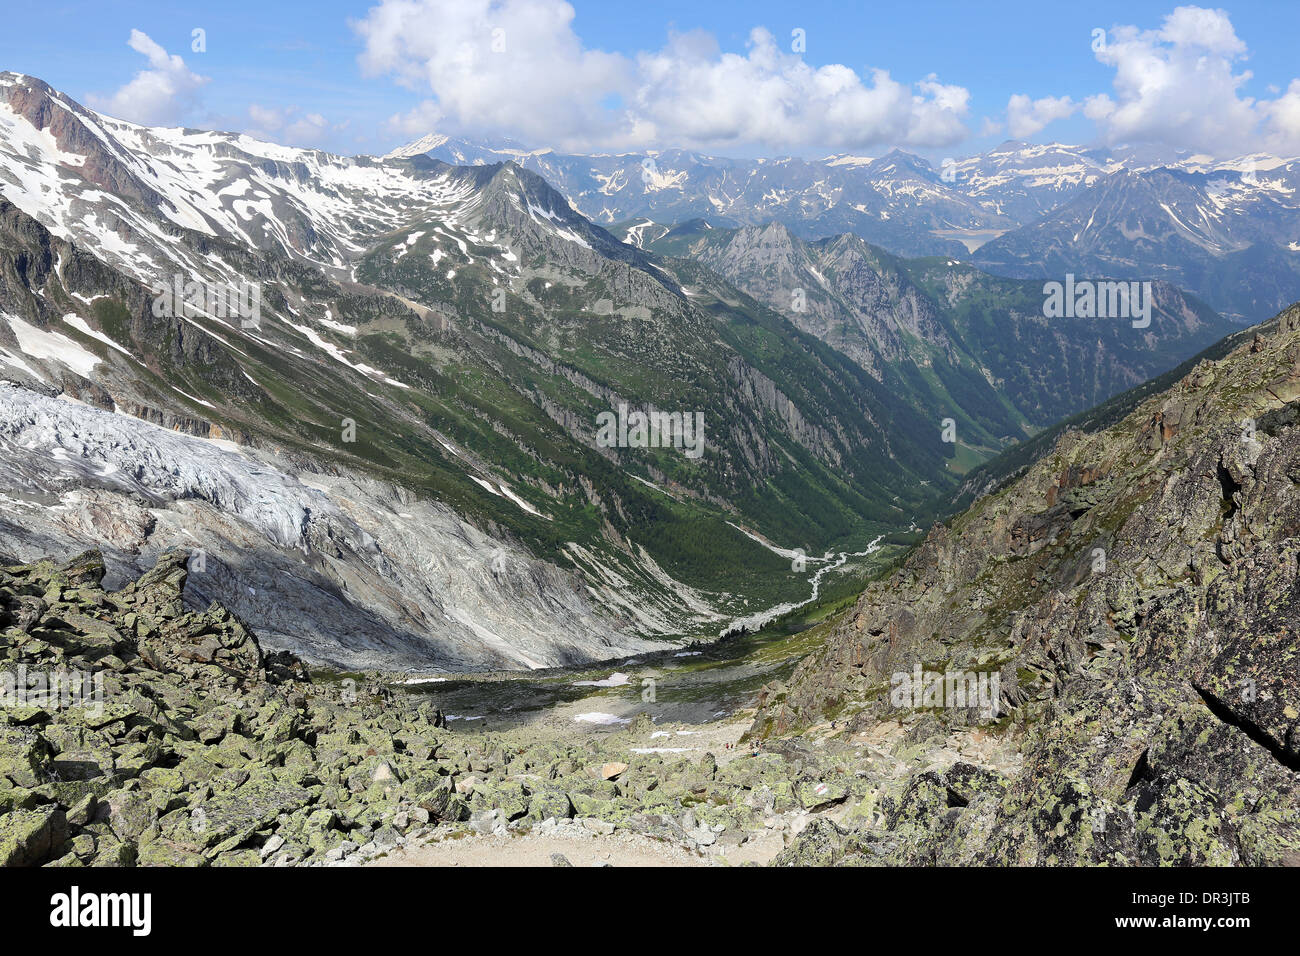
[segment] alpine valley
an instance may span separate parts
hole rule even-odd
[[[14,667],[95,674],[109,702],[93,716],[36,702],[6,709],[0,728],[0,864],[123,865],[450,863],[508,833],[522,837],[511,853],[594,862],[604,839],[628,862],[827,864],[1294,864],[1300,849],[1295,609],[1300,345],[1300,163],[1259,155],[1231,161],[1016,143],[939,167],[897,149],[880,158],[726,160],[683,151],[581,156],[429,136],[380,159],[285,147],[240,134],[135,125],[87,108],[32,76],[0,72],[0,650]],[[1145,283],[1150,323],[1119,316],[1047,317],[1043,282],[1067,277]],[[958,673],[1001,688],[995,699],[899,702],[897,676]]]

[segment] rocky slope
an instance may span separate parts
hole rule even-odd
[[[0,711],[0,866],[232,866],[354,863],[435,841],[509,832],[593,838],[621,832],[671,842],[692,853],[727,851],[761,834],[791,832],[863,788],[834,755],[779,751],[728,762],[655,746],[652,718],[644,712],[620,731],[563,737],[454,733],[431,696],[359,677],[312,678],[291,653],[267,653],[241,620],[216,603],[204,610],[185,610],[185,593],[194,556],[176,549],[163,554],[154,568],[114,592],[102,588],[105,566],[94,551],[60,565],[48,561],[0,569],[0,645],[4,703]]]
[[[618,629],[596,608],[580,578],[537,560],[513,541],[485,534],[439,503],[420,499],[396,485],[336,471],[316,471],[276,453],[204,438],[0,383],[0,554],[17,561],[73,552],[90,544],[102,550],[113,581],[123,582],[149,569],[159,554],[174,546],[199,552],[188,595],[197,607],[216,600],[256,625],[268,646],[294,651],[314,662],[355,669],[412,667],[472,670],[556,666],[648,649],[654,645]]]
[[[753,734],[788,734],[833,717],[848,735],[890,719],[922,720],[914,733],[920,746],[960,729],[991,736],[1024,761],[1018,773],[937,764],[884,797],[882,821],[855,830],[823,824],[803,836],[786,861],[1000,864],[1300,864],[1300,619],[1300,500],[1296,402],[1300,397],[1300,308],[1293,306],[1220,361],[1202,361],[1184,378],[1107,429],[1065,432],[1050,453],[946,526],[938,526],[898,570],[871,586],[823,649],[803,661],[786,684],[765,688]],[[929,672],[997,675],[1002,707],[995,721],[951,698],[905,699],[890,690],[918,666]]]

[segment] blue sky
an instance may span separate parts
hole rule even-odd
[[[533,145],[628,150],[686,146],[735,155],[815,155],[848,151],[877,155],[896,143],[933,158],[974,153],[1015,134],[1034,141],[1140,142],[1201,151],[1300,150],[1300,86],[1293,44],[1300,35],[1300,3],[1238,2],[1221,11],[1187,8],[1171,21],[1176,4],[1133,1],[1080,4],[1006,3],[655,2],[596,2],[553,0],[392,0],[357,3],[327,0],[302,6],[235,0],[218,5],[150,2],[29,4],[9,9],[0,43],[0,67],[36,75],[84,103],[137,121],[246,130],[268,138],[348,152],[382,152],[429,129],[474,137],[509,136]],[[1094,52],[1094,29],[1105,29],[1110,55]],[[192,51],[193,29],[205,30],[206,51]],[[803,30],[804,49],[795,51],[795,30]],[[751,31],[766,29],[767,45]]]

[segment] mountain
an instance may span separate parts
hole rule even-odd
[[[635,154],[575,156],[505,144],[486,147],[443,136],[429,136],[397,152],[407,156],[424,152],[452,163],[492,163],[507,157],[541,174],[590,219],[608,225],[629,225],[641,219],[675,226],[698,218],[717,228],[781,223],[801,238],[815,240],[850,232],[897,255],[971,258],[981,269],[1012,277],[1063,280],[1066,273],[1094,279],[1164,280],[1198,295],[1217,311],[1241,323],[1259,322],[1300,296],[1300,161],[1256,154],[1217,162],[1204,156],[1160,155],[1129,147],[1106,149],[1009,141],[976,156],[942,161],[939,167],[899,149],[880,157],[837,155],[817,160],[785,159],[733,160],[678,149]]]
[[[715,276],[687,291],[660,260],[620,241],[572,209],[543,179],[513,163],[458,168],[421,155],[389,161],[282,147],[235,134],[141,127],[97,114],[32,77],[0,76],[0,373],[13,384],[0,405],[0,437],[9,449],[0,504],[0,551],[16,561],[93,544],[103,549],[111,582],[135,577],[172,545],[202,549],[207,564],[186,593],[260,622],[267,645],[345,667],[539,668],[621,655],[664,640],[715,635],[731,623],[808,596],[810,572],[928,518],[940,492],[955,489],[936,426],[850,360]],[[655,437],[628,425],[631,414],[670,415]],[[807,549],[809,569],[792,570],[791,547]]]
[[[520,848],[542,836],[554,863],[849,865],[1296,865],[1300,833],[1298,627],[1300,306],[1271,323],[1237,333],[1167,382],[1115,398],[1106,412],[1058,435],[1047,454],[928,538],[850,607],[791,639],[753,633],[686,652],[660,651],[599,669],[457,679],[314,673],[290,653],[268,651],[257,634],[221,604],[188,609],[186,593],[205,573],[188,549],[165,550],[144,574],[111,587],[99,552],[0,567],[0,644],[23,681],[7,689],[9,722],[0,728],[0,865],[361,865],[383,858],[401,863],[518,862]],[[75,402],[43,398],[67,410],[55,424],[61,435],[86,434]],[[92,464],[68,453],[57,457],[83,481]],[[164,449],[181,477],[191,446]],[[740,755],[718,760],[707,733]],[[234,488],[260,487],[252,474],[231,475]],[[42,677],[67,675],[56,691]]]
[[[1296,200],[1300,163],[1289,161],[1262,172],[1223,165],[1202,169],[1172,168],[1115,172],[1034,222],[996,238],[977,250],[972,260],[983,268],[1009,275],[1052,278],[1071,271],[1081,276],[1158,279],[1177,283],[1239,321],[1258,317],[1295,298],[1300,285],[1300,210]]]
[[[1009,141],[973,157],[953,160],[949,168],[949,179],[961,191],[1018,223],[1031,222],[1094,186],[1111,174],[1125,167],[1128,157],[1106,151],[1056,143],[1040,145],[1017,141]]]
[[[1018,224],[943,182],[939,173],[919,157],[897,150],[879,158],[839,156],[813,161],[794,159],[732,160],[684,150],[653,151],[643,154],[562,155],[549,150],[529,151],[514,147],[488,148],[440,136],[430,136],[397,151],[402,156],[423,152],[443,161],[461,164],[490,164],[508,158],[543,176],[593,221],[611,225],[643,217],[672,224],[703,217],[713,225],[734,226],[780,220],[802,235],[815,237],[851,231],[902,254],[961,254],[967,249],[958,236],[996,234]]]
[[[818,861],[985,865],[1294,865],[1300,832],[1300,685],[1295,668],[1300,600],[1297,410],[1300,399],[1300,306],[1238,336],[1161,389],[1133,396],[1125,411],[1061,432],[1039,458],[930,535],[891,573],[870,585],[824,646],[803,660],[788,681],[765,687],[752,734],[791,734],[832,717],[840,735],[865,740],[903,716],[921,717],[893,753],[912,768],[882,781],[874,813],[847,827],[822,823],[787,851],[785,862]],[[990,696],[956,693],[952,674]]]
[[[671,229],[643,221],[622,228],[626,238],[644,249],[695,260],[851,358],[892,392],[937,421],[952,416],[957,424],[956,469],[1049,425],[1098,404],[1161,373],[1231,332],[1235,327],[1200,302],[1164,282],[1154,286],[1155,316],[1148,331],[1120,319],[1053,319],[1045,317],[1043,283],[999,278],[953,258],[900,259],[850,233],[807,243],[781,224],[735,229],[711,228],[699,220]]]

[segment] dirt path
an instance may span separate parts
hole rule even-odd
[[[547,867],[557,865],[552,855],[560,854],[574,866],[655,867],[682,866],[738,865],[748,862],[765,863],[781,851],[784,843],[779,832],[771,832],[740,846],[714,852],[696,853],[679,846],[631,833],[618,832],[607,836],[512,835],[466,836],[456,839],[448,839],[412,848],[403,847],[365,865],[395,867]]]
[[[467,836],[459,839],[449,839],[413,848],[400,848],[370,864],[374,866],[492,867],[555,867],[552,855],[561,854],[574,866],[620,866],[624,867],[701,866],[709,865],[709,860],[677,846],[633,834],[616,833],[609,836],[572,837],[568,836],[516,835]]]

